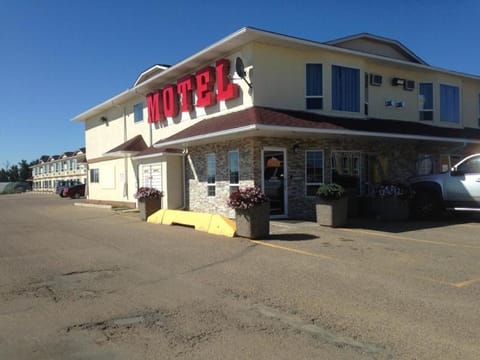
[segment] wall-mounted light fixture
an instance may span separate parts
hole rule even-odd
[[[297,154],[299,152],[300,148],[300,145],[301,144],[297,143],[293,145],[293,149],[292,149],[295,154]]]
[[[396,78],[396,77],[392,79],[392,85],[395,86],[403,86],[405,83],[405,79],[400,78]]]
[[[108,121],[107,117],[103,116],[100,118],[100,121],[108,126]]]

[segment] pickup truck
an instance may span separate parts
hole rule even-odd
[[[466,157],[452,167],[450,171],[442,173],[419,176],[409,179],[410,187],[414,190],[415,194],[412,204],[412,209],[415,217],[422,218],[433,218],[438,216],[445,210],[467,212],[476,211],[480,212],[480,152]]]

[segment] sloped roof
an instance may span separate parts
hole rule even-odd
[[[137,78],[133,85],[133,87],[134,87],[154,76],[169,68],[170,67],[169,65],[161,64],[156,64],[141,73]]]
[[[366,53],[404,60],[424,65],[428,65],[427,63],[400,42],[396,40],[367,33],[360,33],[325,42],[325,44],[348,49]],[[387,51],[389,47],[391,51]]]
[[[134,156],[135,159],[146,158],[165,155],[181,155],[183,154],[182,150],[173,148],[169,148],[163,147],[159,148],[157,147],[151,146],[139,153]]]
[[[278,132],[280,136],[287,134],[322,134],[358,136],[368,136],[388,138],[398,138],[424,140],[465,142],[470,143],[480,143],[480,129],[468,128],[462,129],[433,126],[416,122],[412,122],[384,119],[365,119],[327,116],[311,112],[268,108],[264,107],[253,107],[248,109],[201,121],[153,145],[157,147],[161,147],[186,144],[193,144],[197,142],[213,142],[226,136],[246,136],[247,131],[253,136],[270,135],[274,132]]]
[[[145,142],[141,135],[138,135],[125,142],[106,152],[105,155],[116,156],[131,155],[135,155],[143,151],[148,147]]]

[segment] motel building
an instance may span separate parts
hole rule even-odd
[[[313,219],[315,212],[315,194],[319,184],[337,182],[347,188],[353,213],[356,200],[370,196],[375,185],[382,183],[403,183],[412,175],[448,170],[461,156],[480,150],[480,76],[445,70],[431,66],[398,41],[364,33],[322,43],[246,27],[172,66],[156,65],[140,74],[133,87],[77,115],[72,121],[84,122],[88,169],[88,199],[136,204],[135,193],[139,186],[152,186],[164,192],[162,207],[214,213],[233,217],[234,212],[225,205],[229,194],[241,187],[256,185],[263,189],[271,201],[271,218]]]

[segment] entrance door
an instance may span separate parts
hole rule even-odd
[[[263,181],[263,190],[270,200],[270,212],[272,218],[287,217],[287,189],[286,158],[286,152],[284,148],[264,148],[262,152],[263,163],[262,167]]]
[[[145,187],[152,187],[157,189],[161,191],[163,190],[162,181],[162,163],[157,163],[155,164],[145,164],[140,166],[140,186]]]

